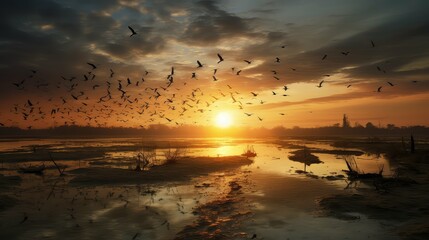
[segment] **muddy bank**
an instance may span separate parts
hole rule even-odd
[[[112,168],[88,168],[76,169],[67,173],[71,174],[75,176],[70,183],[76,185],[93,185],[116,184],[132,184],[155,183],[186,181],[194,177],[208,174],[214,172],[231,170],[241,166],[251,164],[253,161],[243,157],[237,156],[230,156],[228,157],[206,157],[184,158],[178,159],[176,162],[154,167],[147,171],[138,172],[132,170]]]
[[[184,229],[177,234],[175,240],[198,239],[228,239],[249,238],[253,235],[239,231],[240,224],[245,221],[251,218],[253,214],[249,209],[243,206],[245,201],[241,195],[242,183],[237,180],[233,180],[228,183],[229,189],[227,193],[215,200],[199,206],[192,213],[197,216],[197,219],[191,224],[184,227]]]
[[[429,196],[428,192],[429,186],[429,161],[426,161],[429,155],[429,151],[423,151],[413,154],[401,153],[400,155],[396,154],[394,161],[398,163],[397,175],[393,178],[373,180],[361,181],[356,189],[356,193],[352,194],[340,194],[320,199],[319,204],[326,215],[345,220],[356,220],[360,218],[355,213],[364,214],[369,218],[388,221],[395,226],[390,229],[404,239],[426,239],[429,234],[429,225],[426,220],[429,219]]]

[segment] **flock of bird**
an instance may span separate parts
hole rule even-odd
[[[147,124],[160,123],[169,123],[180,125],[191,121],[197,125],[195,114],[203,114],[208,111],[212,111],[212,107],[217,103],[216,107],[222,107],[222,101],[231,101],[247,116],[251,117],[254,113],[245,112],[245,107],[256,103],[251,101],[245,102],[250,99],[262,104],[267,102],[257,98],[259,94],[253,91],[247,94],[238,92],[229,83],[224,86],[226,90],[218,89],[219,94],[206,94],[199,87],[193,88],[188,93],[175,82],[175,70],[174,66],[166,77],[166,84],[154,85],[161,81],[147,81],[151,76],[150,72],[146,70],[138,80],[127,77],[115,80],[116,72],[112,69],[101,75],[109,78],[102,81],[95,78],[103,68],[92,62],[87,62],[88,70],[79,76],[59,76],[60,80],[54,87],[51,83],[35,80],[38,74],[38,70],[31,70],[30,75],[21,81],[12,83],[19,90],[24,90],[30,87],[29,82],[38,89],[47,92],[51,91],[59,92],[63,91],[64,95],[49,97],[41,101],[29,99],[23,103],[15,103],[10,110],[13,114],[21,115],[22,119],[28,122],[27,128],[31,129],[33,122],[52,119],[55,125],[72,125],[86,123],[91,126],[112,126],[112,123],[126,123],[130,125],[143,127]],[[284,85],[281,89],[282,94],[272,90],[272,95],[287,96],[288,86]],[[239,77],[243,70],[232,67],[231,71],[233,75]],[[226,60],[221,54],[217,53],[217,64],[220,65]],[[214,67],[212,77],[213,81],[218,81],[218,69]],[[196,60],[196,69],[207,68],[200,60]],[[197,71],[190,73],[190,80],[198,80]],[[139,35],[132,27],[128,26],[131,33],[130,38]],[[278,81],[280,80],[277,74],[277,70],[272,70],[273,78]],[[252,65],[252,60],[244,59],[244,65]],[[316,87],[320,88],[324,86],[325,80],[321,80]],[[282,62],[278,56],[273,59],[274,64]],[[351,51],[342,51],[341,55],[348,56]],[[324,54],[320,61],[327,61],[328,55]],[[379,86],[375,92],[381,93],[383,86]],[[381,67],[377,66],[378,71],[386,73]],[[263,121],[262,116],[257,116],[258,121]],[[375,49],[375,43],[371,40],[371,46]],[[15,123],[14,119],[8,119],[9,123]],[[394,83],[386,82],[389,86],[393,87]],[[0,126],[6,126],[5,122],[0,122]],[[34,88],[28,90],[35,93]],[[182,85],[188,85],[185,80]],[[295,68],[290,69],[294,71],[299,71]],[[324,77],[331,77],[327,73]],[[353,86],[348,83],[347,88]],[[146,117],[142,122],[142,115]],[[281,48],[286,48],[284,44]]]

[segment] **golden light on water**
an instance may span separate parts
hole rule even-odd
[[[215,122],[216,126],[220,128],[227,128],[231,126],[233,122],[233,120],[230,114],[226,112],[221,112],[216,115]]]

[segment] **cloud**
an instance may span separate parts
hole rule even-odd
[[[23,103],[28,98],[44,101],[47,95],[52,95],[52,106],[62,104],[61,97],[71,98],[69,90],[70,84],[60,77],[76,77],[79,91],[84,91],[88,97],[88,108],[97,108],[96,100],[106,92],[106,81],[111,81],[114,86],[114,95],[118,97],[117,80],[131,79],[134,83],[143,76],[145,69],[152,73],[146,77],[145,87],[161,88],[166,86],[166,77],[173,65],[176,69],[173,86],[160,97],[162,102],[176,93],[178,103],[190,98],[193,88],[202,88],[206,94],[200,98],[200,105],[193,102],[184,119],[194,120],[196,109],[215,110],[216,103],[207,108],[205,102],[212,102],[215,97],[230,102],[230,92],[239,92],[235,96],[243,102],[263,99],[250,99],[250,91],[270,93],[287,85],[303,83],[314,88],[320,80],[325,80],[325,88],[331,89],[329,96],[317,97],[320,92],[298,93],[306,97],[293,102],[284,102],[283,98],[270,101],[256,109],[263,111],[283,106],[312,103],[333,103],[347,100],[356,101],[361,97],[370,97],[388,99],[408,95],[418,95],[428,91],[429,57],[427,50],[429,20],[426,16],[429,3],[423,2],[405,3],[401,1],[361,1],[352,3],[332,0],[330,4],[311,1],[243,1],[175,1],[93,0],[53,1],[49,0],[31,1],[8,1],[0,10],[0,74],[4,80],[0,82],[0,102],[8,108],[2,112],[12,119],[7,110],[12,109],[16,102]],[[142,88],[128,86],[128,90],[134,99],[154,104],[150,112],[178,114],[164,105],[155,105],[152,92],[142,92]],[[134,111],[140,107],[129,102],[128,115],[136,118]],[[84,81],[84,76],[91,72],[97,75],[93,82]],[[111,107],[116,112],[125,106],[117,100]],[[25,89],[19,90],[12,84],[25,80]],[[70,106],[70,111],[81,110],[80,102]],[[217,64],[217,53],[221,53],[225,59],[223,63]],[[127,26],[131,26],[139,33],[130,38],[130,32]],[[99,67],[95,70],[89,68],[86,62],[93,62]],[[203,62],[204,68],[196,69],[196,60]],[[349,84],[353,84],[348,94],[341,92]],[[196,72],[199,80],[191,79],[191,72]],[[50,84],[41,90],[35,87],[41,84]],[[110,68],[116,72],[114,78],[110,79]],[[30,78],[31,69],[36,69],[38,73]],[[252,65],[245,64],[244,59],[252,60]],[[382,94],[374,93],[381,85]],[[214,67],[218,81],[213,81]],[[91,93],[93,85],[101,85]],[[241,75],[236,75],[237,70],[242,70]],[[393,83],[395,87],[390,87],[387,82]],[[142,122],[151,118],[144,116]],[[340,52],[350,52],[346,56]]]
[[[220,9],[214,1],[205,0],[197,2],[196,6],[192,10],[192,15],[194,15],[189,23],[186,27],[181,39],[184,43],[202,46],[209,44],[215,44],[224,39],[230,39],[236,37],[253,36],[250,26],[251,19],[246,19],[229,13]]]

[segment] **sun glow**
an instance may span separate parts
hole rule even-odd
[[[221,112],[216,115],[215,122],[217,127],[224,128],[230,127],[232,124],[232,118],[230,114],[226,112]]]

